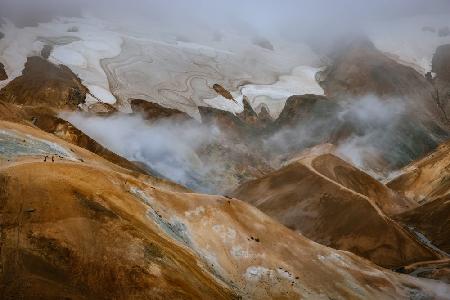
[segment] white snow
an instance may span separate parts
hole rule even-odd
[[[220,95],[214,98],[208,99],[204,99],[204,102],[208,104],[210,106],[214,108],[231,112],[236,114],[242,112],[244,107],[243,106],[242,99],[243,101],[243,96],[238,92],[231,92],[232,95],[235,101],[226,98]]]
[[[211,47],[195,43],[185,42],[176,42],[176,47],[198,51],[202,54],[206,56],[213,57],[215,57],[218,52],[221,53],[230,55],[234,55],[234,53],[229,51]]]
[[[99,86],[95,85],[87,85],[87,87],[93,96],[98,100],[104,103],[114,104],[116,101],[115,97],[113,96],[111,92]]]
[[[235,113],[242,112],[242,94],[246,95],[254,108],[265,103],[273,116],[277,116],[289,95],[307,93],[324,94],[314,78],[317,68],[311,66],[316,65],[319,60],[309,47],[300,43],[294,43],[275,37],[270,40],[275,47],[275,51],[268,51],[252,44],[250,37],[224,31],[221,41],[204,40],[199,42],[188,42],[174,41],[169,43],[160,38],[155,41],[154,36],[133,32],[125,28],[87,16],[82,18],[60,18],[48,23],[43,23],[35,27],[18,28],[8,22],[0,27],[5,36],[0,42],[0,60],[4,63],[9,79],[0,83],[0,88],[22,73],[27,56],[39,55],[44,45],[49,43],[54,46],[48,60],[54,63],[67,65],[82,81],[91,93],[86,99],[88,103],[100,101],[111,104],[116,103],[115,94],[122,99],[137,98],[159,101],[164,105],[182,110],[194,116],[198,116],[197,105],[208,105]],[[109,71],[114,73],[112,79],[107,77],[101,65],[103,59],[120,57],[125,37],[129,43],[124,63],[112,61]],[[231,86],[230,90],[234,96],[237,103],[216,95],[209,87],[216,83]],[[252,82],[249,84],[239,87],[240,82]],[[123,110],[127,110],[126,103],[121,102]],[[75,26],[78,30],[67,32]],[[115,89],[110,90],[110,80]],[[300,66],[295,68],[290,72],[292,66]],[[163,30],[150,28],[154,31]],[[203,29],[207,34],[209,29]]]
[[[55,62],[59,64],[63,64],[70,67],[75,66],[83,68],[87,67],[87,62],[84,56],[78,52],[67,47],[57,47],[51,54],[51,59]]]
[[[236,113],[243,111],[242,96],[246,95],[253,108],[258,111],[261,105],[267,106],[272,116],[277,117],[289,96],[299,94],[324,94],[323,90],[315,79],[316,72],[320,70],[319,58],[305,45],[291,42],[275,37],[269,38],[276,50],[268,51],[252,44],[250,37],[231,32],[223,32],[219,41],[203,40],[199,42],[165,41],[161,29],[150,28],[158,37],[134,32],[91,17],[77,18],[62,18],[33,27],[18,28],[8,21],[0,29],[6,36],[0,40],[0,58],[10,79],[0,82],[0,88],[21,74],[27,57],[39,54],[44,45],[53,40],[54,47],[49,60],[55,63],[65,64],[77,74],[93,95],[86,100],[93,102],[98,100],[115,104],[117,94],[122,99],[137,97],[160,102],[165,105],[185,111],[196,117],[196,105],[206,105]],[[450,15],[417,16],[370,24],[366,29],[368,35],[377,47],[402,63],[412,66],[422,74],[430,70],[432,56],[437,46],[450,42],[450,36],[440,37],[437,32],[423,31],[423,26],[431,26],[437,30],[450,24]],[[118,57],[122,52],[123,40],[126,36],[130,45],[130,52],[116,69],[112,66],[115,78],[111,78],[114,91],[110,90],[109,81],[100,63],[102,59]],[[237,103],[216,95],[210,87],[214,82],[229,87]],[[59,38],[70,38],[72,41],[60,42]],[[77,32],[67,32],[71,27],[77,27]],[[252,83],[239,86],[243,81]]]
[[[446,26],[450,26],[450,14],[437,15],[422,15],[406,18],[400,18],[393,20],[373,23],[367,27],[368,37],[372,40],[377,48],[389,54],[399,62],[412,67],[416,69],[419,73],[423,74],[431,70],[431,63],[433,55],[437,47],[441,45],[450,43],[450,36],[440,37],[437,32],[425,31],[421,29],[425,26],[430,26],[438,30]]]
[[[122,40],[119,34],[108,30],[105,24],[93,18],[61,18],[48,23],[43,23],[35,27],[18,28],[8,21],[2,25],[1,30],[5,35],[0,41],[0,60],[4,65],[9,79],[0,83],[0,88],[21,74],[28,56],[39,55],[43,47],[49,41],[54,47],[48,60],[54,63],[67,65],[73,72],[77,74],[85,85],[92,88],[91,93],[100,100],[109,103],[114,103],[117,99],[108,91],[109,87],[107,77],[100,64],[101,59],[117,56],[120,52]],[[78,32],[67,32],[70,27],[78,27]],[[67,42],[57,42],[62,38],[67,38]]]
[[[253,107],[257,107],[263,103],[267,105],[272,116],[273,117],[277,117],[283,108],[287,98],[293,95],[312,94],[322,95],[325,93],[318,83],[315,78],[316,73],[321,70],[319,68],[307,66],[299,66],[293,69],[292,74],[280,76],[279,80],[273,84],[269,85],[256,85],[252,84],[244,86],[241,90],[242,94],[247,96]]]
[[[95,98],[100,101],[105,103],[114,104],[116,99],[109,90],[109,83],[106,75],[99,62],[105,58],[110,58],[120,54],[122,41],[120,34],[108,30],[107,26],[102,23],[95,20],[88,20],[87,23],[84,19],[72,25],[79,27],[79,31],[73,34],[77,36],[80,40],[66,45],[56,46],[51,55],[50,60],[55,63],[66,64],[77,74]]]
[[[86,107],[92,104],[100,102],[99,101],[99,100],[95,98],[90,94],[88,94],[90,93],[86,94],[85,102],[87,103],[85,105],[79,104],[80,108],[83,108],[83,106],[87,106]]]
[[[124,49],[119,56],[105,62],[114,75],[111,85],[114,89],[114,94],[123,99],[138,98],[158,102],[162,105],[179,109],[189,114],[195,118],[200,118],[197,107],[206,105],[235,113],[242,112],[242,94],[239,88],[242,83],[250,82],[256,85],[270,84],[278,81],[281,74],[291,74],[285,79],[289,82],[289,76],[309,78],[306,84],[302,78],[300,86],[304,88],[312,83],[317,85],[313,79],[314,75],[303,70],[291,72],[293,66],[306,65],[316,65],[319,59],[308,47],[302,44],[290,44],[284,41],[270,40],[276,47],[276,51],[268,51],[252,44],[251,38],[230,33],[225,31],[220,41],[205,40],[194,42],[188,42],[157,40],[152,36],[144,33],[140,34],[134,32],[128,35],[124,42]],[[224,98],[216,94],[211,88],[214,83],[220,84],[228,89],[233,95],[236,102]],[[297,82],[287,83],[278,88],[282,90],[295,89]],[[282,108],[285,99],[281,101],[273,101]],[[317,89],[306,88],[305,91],[314,93]],[[264,103],[263,98],[259,96],[258,101]],[[278,90],[272,94],[281,94]],[[256,90],[255,94],[262,94]]]
[[[0,41],[0,61],[4,64],[8,79],[0,82],[0,89],[17,76],[20,76],[27,58],[29,56],[38,54],[43,46],[42,42],[38,41],[37,37],[39,30],[38,28],[31,28],[21,29],[17,28],[11,23],[6,20],[6,23],[1,26],[1,30],[4,36]]]
[[[211,99],[203,100],[212,107],[223,110],[226,110],[235,113],[239,113],[243,111],[243,105],[242,103],[243,95],[247,96],[250,103],[255,110],[262,104],[268,106],[271,116],[276,118],[282,110],[287,99],[292,95],[313,94],[322,95],[325,93],[316,80],[315,75],[321,68],[306,66],[299,66],[293,69],[291,75],[283,75],[279,77],[279,80],[272,84],[262,85],[252,84],[244,85],[239,92],[231,92],[236,102],[225,98],[220,95]]]

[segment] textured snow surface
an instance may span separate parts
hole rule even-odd
[[[316,80],[315,75],[321,69],[308,66],[299,66],[294,69],[290,75],[286,75],[280,76],[279,80],[273,84],[269,85],[257,85],[253,84],[245,85],[241,90],[242,94],[246,95],[250,100],[253,107],[258,108],[263,104],[266,104],[272,116],[277,117],[283,108],[287,98],[293,95],[312,94],[322,95],[325,93]]]
[[[316,80],[315,75],[321,69],[316,67],[304,66],[295,67],[290,75],[281,75],[278,80],[272,84],[249,84],[241,86],[239,91],[232,92],[235,102],[218,95],[217,97],[210,99],[206,99],[205,102],[212,107],[236,113],[243,112],[243,105],[242,103],[243,95],[247,96],[250,103],[255,110],[258,112],[263,104],[267,107],[272,117],[276,118],[283,108],[287,99],[292,95],[311,94],[323,95],[325,93]]]
[[[114,104],[116,101],[115,97],[112,95],[110,91],[102,87],[95,85],[87,85],[87,87],[95,99],[105,103]]]
[[[53,63],[66,65],[79,76],[83,83],[91,91],[87,98],[88,102],[100,101],[117,105],[123,111],[130,111],[128,99],[137,98],[160,103],[165,106],[180,109],[199,119],[198,105],[209,105],[234,112],[242,111],[242,94],[247,95],[253,107],[265,102],[275,115],[284,104],[285,99],[294,93],[310,92],[315,93],[323,93],[313,78],[319,59],[308,46],[300,43],[293,43],[277,38],[270,40],[275,47],[274,52],[253,44],[251,35],[223,32],[220,39],[214,39],[208,28],[202,29],[209,38],[197,42],[176,40],[162,29],[133,30],[90,17],[82,18],[62,18],[34,27],[17,28],[12,23],[6,22],[0,29],[6,36],[0,40],[0,60],[4,63],[9,79],[0,83],[0,88],[21,74],[28,56],[39,55],[45,44],[53,47],[49,59]],[[218,96],[212,88],[214,83],[219,83],[234,94],[237,103]]]
[[[17,28],[10,22],[4,23],[0,29],[5,35],[0,41],[0,60],[4,65],[9,78],[0,82],[0,88],[21,74],[28,56],[39,55],[45,44],[54,47],[48,60],[58,64],[65,64],[75,72],[89,89],[88,102],[100,101],[116,105],[121,111],[130,111],[128,100],[132,98],[144,99],[186,112],[195,118],[199,118],[198,105],[209,106],[237,113],[243,111],[242,96],[246,95],[254,109],[258,112],[262,105],[266,106],[273,117],[277,117],[289,96],[296,94],[324,94],[315,79],[315,75],[322,65],[320,58],[305,44],[287,41],[278,37],[267,37],[274,46],[273,51],[255,45],[252,41],[253,37],[247,33],[222,32],[219,39],[212,38],[213,33],[202,27],[204,39],[194,42],[187,38],[181,41],[161,28],[153,26],[139,29],[113,24],[91,17],[78,18],[62,18],[34,27]],[[431,58],[437,46],[450,42],[450,36],[439,36],[438,30],[450,25],[450,14],[404,18],[368,25],[366,29],[368,36],[378,48],[403,64],[411,66],[421,73],[431,70]],[[237,102],[218,96],[212,88],[216,82],[231,92]],[[436,31],[422,30],[426,26]]]
[[[435,15],[424,15],[374,23],[368,27],[367,31],[370,39],[373,41],[376,47],[385,52],[398,61],[415,69],[420,73],[423,74],[431,70],[431,63],[433,55],[437,47],[441,45],[450,43],[450,36],[439,36],[438,32],[440,28],[450,27],[450,14]],[[424,27],[434,28],[435,32],[424,30]]]
[[[18,28],[8,21],[0,29],[6,36],[0,40],[0,60],[4,65],[9,78],[4,81],[0,82],[0,88],[21,74],[28,56],[39,55],[45,44],[53,47],[49,60],[56,64],[64,64],[77,74],[85,85],[92,88],[91,92],[98,100],[112,104],[116,101],[114,97],[109,91],[108,79],[100,64],[101,59],[117,56],[120,52],[122,40],[119,34],[109,31],[106,24],[98,20],[91,18],[76,19],[72,18],[64,18],[55,20],[50,23],[43,23],[36,27]],[[68,31],[73,28],[77,28],[77,31]]]

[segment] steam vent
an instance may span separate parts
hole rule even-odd
[[[426,300],[450,300],[450,3],[446,0],[351,1],[201,0],[114,0],[108,1],[0,0],[0,300],[84,300],[189,299]]]

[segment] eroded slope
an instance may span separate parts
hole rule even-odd
[[[279,224],[256,209],[236,199],[180,192],[176,185],[161,182],[148,176],[135,176],[94,154],[30,127],[1,121],[0,126],[6,134],[2,139],[2,144],[20,145],[22,152],[0,148],[2,162],[0,170],[1,255],[0,292],[3,298],[40,296],[46,298],[58,298],[64,295],[75,299],[94,298],[100,299],[113,298],[226,298],[314,298],[337,297],[363,299],[400,298],[436,296],[438,290],[444,298],[449,287],[392,273],[377,267],[349,253],[337,251],[314,243]],[[44,155],[53,155],[54,160],[44,161]],[[21,140],[10,143],[11,137]]]
[[[234,195],[238,198],[249,202],[287,226],[302,233],[307,237],[320,243],[339,249],[348,250],[367,258],[380,265],[387,267],[399,266],[425,259],[434,259],[438,256],[431,250],[418,243],[411,235],[392,220],[385,214],[399,212],[414,206],[411,202],[398,196],[374,179],[358,170],[329,153],[317,153],[314,149],[277,171],[258,179],[245,183],[235,191]]]

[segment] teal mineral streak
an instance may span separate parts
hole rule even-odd
[[[147,212],[147,216],[153,220],[164,232],[172,238],[192,248],[192,243],[190,239],[186,225],[176,220],[169,221],[164,219],[153,207],[151,198],[145,194],[145,192],[136,187],[130,187],[130,193],[132,194],[149,207]]]
[[[12,131],[0,130],[0,156],[11,158],[17,156],[45,155],[57,155],[68,158],[76,158],[69,151],[62,147],[54,143],[47,141],[35,138],[28,135],[23,135]]]

